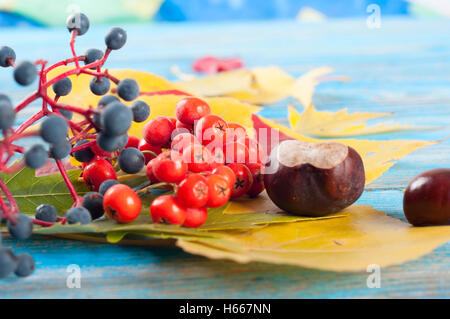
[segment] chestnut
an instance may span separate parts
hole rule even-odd
[[[425,171],[414,178],[407,187],[404,194],[403,205],[404,214],[409,223],[415,226],[437,225],[450,224],[450,168],[438,168]]]
[[[281,209],[291,214],[317,217],[327,215],[342,210],[356,201],[361,195],[364,189],[365,181],[365,172],[361,157],[354,149],[343,144],[333,142],[321,143],[310,143],[297,140],[285,140],[276,146],[272,151],[264,170],[264,182],[269,198]]]

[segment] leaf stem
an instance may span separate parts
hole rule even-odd
[[[161,183],[152,184],[148,186],[145,186],[144,184],[143,188],[136,190],[136,192],[138,195],[142,195],[147,193],[151,190],[161,188],[165,188],[170,187],[174,188],[175,192],[178,187],[176,184],[172,183],[161,182]]]

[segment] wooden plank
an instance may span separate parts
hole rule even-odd
[[[125,247],[36,237],[25,244],[20,244],[8,239],[5,244],[13,247],[18,251],[28,251],[35,257],[38,266],[35,275],[25,279],[10,278],[3,280],[0,286],[0,298],[89,298],[93,297],[108,298],[258,298],[296,298],[401,297],[444,297],[450,294],[450,276],[447,257],[450,252],[450,244],[445,245],[423,258],[400,266],[391,267],[381,270],[381,288],[367,288],[366,281],[369,274],[335,273],[258,263],[252,264],[238,264],[227,261],[216,261],[187,254],[174,248],[155,248]],[[67,289],[66,281],[69,274],[66,270],[70,264],[78,264],[81,269],[81,289]]]

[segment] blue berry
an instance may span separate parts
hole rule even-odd
[[[16,54],[15,54],[14,50],[7,46],[4,46],[0,47],[0,66],[4,67],[8,67],[12,64],[10,64],[10,60],[12,60],[12,62],[14,62],[16,58]]]
[[[27,253],[17,254],[18,263],[17,261],[17,267],[15,270],[15,274],[20,277],[26,277],[30,275],[34,272],[35,268],[35,262],[33,258]]]
[[[14,78],[17,83],[23,86],[26,86],[34,82],[37,77],[37,72],[38,72],[36,67],[33,63],[26,61],[20,63],[15,67],[14,72]]]
[[[16,270],[17,266],[18,259],[17,258],[14,254],[11,249],[2,247],[0,247],[0,278],[4,278],[9,276],[11,274]]]
[[[80,162],[88,162],[94,158],[95,156],[94,152],[92,151],[90,147],[86,147],[86,148],[79,150],[73,153],[73,157]],[[82,140],[75,143],[74,148],[78,146],[80,146],[89,142],[88,140]]]
[[[102,195],[104,195],[109,188],[120,183],[116,180],[110,179],[109,180],[105,180],[100,186],[99,189],[99,193]]]
[[[103,129],[101,121],[101,114],[99,113],[94,113],[94,116],[93,114],[92,119],[94,123],[96,126],[97,130],[101,130]]]
[[[47,204],[41,204],[36,208],[35,213],[35,218],[42,221],[51,222],[56,222],[57,220],[57,213],[56,209],[53,205]]]
[[[10,104],[12,104],[11,100],[7,95],[0,93],[0,102],[6,102]]]
[[[119,82],[117,89],[117,92],[120,98],[121,98],[126,101],[131,101],[135,99],[139,96],[139,92],[140,92],[138,83],[133,79],[124,79]]]
[[[41,137],[47,142],[55,144],[63,142],[66,139],[68,130],[68,125],[64,117],[57,115],[50,115],[42,122],[40,132]]]
[[[46,162],[48,158],[48,154],[44,147],[40,144],[36,144],[26,151],[24,155],[25,163],[28,167],[33,169],[37,169],[43,166]]]
[[[133,174],[137,173],[144,167],[145,161],[144,154],[136,148],[131,147],[127,148],[120,152],[118,159],[119,166],[122,171],[129,174]]]
[[[120,136],[120,140],[118,149],[120,150],[124,149],[124,148],[128,142],[128,134],[124,134]]]
[[[90,25],[89,20],[85,14],[81,13],[74,13],[67,18],[66,23],[67,29],[71,32],[75,30],[77,30],[78,34],[80,36],[84,34],[88,31]]]
[[[52,88],[53,88],[54,93],[59,96],[65,96],[69,94],[71,92],[72,88],[72,83],[70,79],[71,78],[66,77],[53,84]]]
[[[31,235],[33,227],[33,225],[30,219],[26,215],[22,214],[17,214],[13,216],[17,219],[13,222],[10,221],[12,220],[8,220],[7,224],[9,232],[14,238],[22,240],[27,239]]]
[[[108,49],[113,50],[117,50],[123,47],[126,42],[127,38],[127,34],[126,31],[120,28],[116,27],[115,27],[111,29],[110,30],[105,37],[105,42]]]
[[[99,108],[103,108],[109,104],[113,102],[120,102],[120,101],[116,96],[112,95],[104,95],[99,101],[97,105]]]
[[[133,121],[138,123],[143,122],[147,120],[150,114],[150,108],[146,102],[142,101],[135,101],[130,105],[133,115]]]
[[[63,159],[70,155],[72,148],[71,144],[67,141],[63,141],[55,144],[52,144],[50,148],[50,152],[51,156],[55,159]]]
[[[84,61],[85,65],[87,65],[99,60],[101,60],[103,57],[103,53],[101,50],[97,49],[90,49],[86,51],[85,56],[86,57]],[[96,67],[93,67],[89,69],[96,69]]]
[[[68,120],[71,120],[73,117],[73,113],[74,112],[70,111],[64,109],[60,109],[58,110],[61,115]]]
[[[110,87],[110,81],[109,79],[105,77],[101,77],[100,79],[96,77],[95,77],[91,80],[90,85],[90,91],[96,95],[103,95],[107,93],[109,91]]]
[[[121,145],[122,141],[122,136],[111,136],[107,135],[103,132],[101,132],[97,135],[97,139],[96,139],[98,146],[102,149],[107,152],[112,152],[119,149]]]
[[[103,200],[103,195],[97,192],[89,192],[83,196],[82,206],[88,210],[90,212],[92,220],[98,219],[99,218],[104,215]]]
[[[16,114],[10,100],[6,95],[0,94],[0,129],[2,130],[10,128],[13,124],[15,120]]]
[[[131,125],[133,116],[132,111],[128,107],[123,104],[119,102],[114,102],[107,105],[103,111],[101,115],[101,121],[104,132],[109,136],[117,136],[125,134],[128,130]]]
[[[84,225],[87,224],[91,223],[92,219],[90,214],[88,210],[86,208],[82,207],[73,207],[66,212],[66,219],[69,224],[75,224],[80,223]]]

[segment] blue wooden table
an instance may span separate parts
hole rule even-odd
[[[440,130],[375,135],[366,137],[372,139],[412,138],[434,140],[450,135],[450,21],[419,21],[396,19],[383,19],[381,29],[368,29],[364,20],[343,20],[317,24],[298,24],[294,22],[264,22],[210,25],[194,24],[127,26],[129,40],[125,48],[112,54],[108,67],[142,69],[173,79],[169,69],[174,63],[187,72],[194,59],[207,54],[222,56],[241,56],[248,66],[278,65],[293,75],[299,75],[315,67],[326,65],[336,67],[336,74],[350,76],[350,83],[326,83],[319,86],[313,100],[318,109],[334,111],[346,107],[351,111],[395,112],[393,119],[400,124],[439,126]],[[17,242],[4,237],[4,245],[12,247],[19,252],[30,252],[36,259],[37,269],[34,275],[25,279],[10,278],[0,281],[0,298],[70,298],[74,297],[133,298],[200,298],[204,297],[255,298],[437,297],[450,297],[450,242],[418,260],[381,270],[381,288],[366,288],[367,274],[334,273],[258,263],[242,265],[226,261],[215,261],[187,254],[175,248],[145,248],[107,245],[34,236],[26,242]],[[358,203],[370,205],[395,217],[404,219],[402,211],[402,190],[413,176],[428,168],[450,166],[450,140],[417,151],[400,160],[394,167],[368,187]],[[0,29],[0,45],[7,44],[16,49],[18,60],[44,58],[54,61],[70,54],[66,29]],[[108,27],[94,27],[76,43],[81,53],[92,47],[102,48],[104,35]],[[10,70],[0,70],[0,92],[6,91],[17,101],[24,97],[28,91],[13,84]],[[70,289],[66,287],[67,267],[72,263],[81,267],[81,289]],[[261,114],[286,124],[286,100],[264,109]]]

